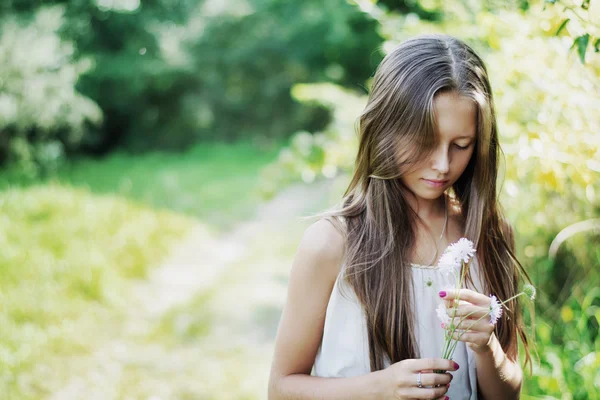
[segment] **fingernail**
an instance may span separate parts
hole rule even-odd
[[[454,363],[455,369],[458,370],[459,368],[459,363],[458,365],[455,361]]]
[[[441,327],[444,328],[445,328],[445,324],[443,323],[441,323]]]
[[[445,396],[444,400],[449,400],[449,397],[447,396]]]
[[[445,297],[447,293],[444,291],[440,291],[439,294],[440,297]]]

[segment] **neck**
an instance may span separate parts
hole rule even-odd
[[[414,196],[408,196],[408,202],[411,207],[419,217],[423,220],[427,220],[434,219],[440,217],[444,217],[446,211],[445,198],[445,193],[443,195],[435,199],[430,200],[426,199],[418,199]]]

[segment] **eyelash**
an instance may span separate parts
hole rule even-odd
[[[463,146],[465,147],[461,146],[460,146],[457,144],[453,144],[460,150],[465,150],[471,145]]]

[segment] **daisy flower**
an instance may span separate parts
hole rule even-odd
[[[454,270],[458,265],[458,264],[457,260],[452,252],[448,250],[446,250],[440,258],[438,262],[438,268],[443,272],[454,272]]]
[[[490,295],[491,300],[490,307],[489,316],[490,314],[490,324],[491,324],[495,325],[502,314],[502,304],[497,300],[496,296],[492,295]]]
[[[460,238],[457,242],[450,245],[449,250],[458,262],[463,261],[464,263],[468,263],[470,259],[475,253],[474,245],[471,241],[465,238]]]

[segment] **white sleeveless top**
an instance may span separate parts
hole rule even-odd
[[[312,375],[323,377],[352,377],[371,373],[368,344],[368,337],[363,309],[354,291],[342,278],[343,265],[334,285],[327,307],[322,341],[315,359]],[[451,282],[435,267],[430,267],[413,264],[412,269],[414,299],[416,322],[416,337],[418,344],[419,358],[440,358],[443,350],[444,332],[435,310],[441,301],[438,294],[440,290],[455,287],[455,282]],[[477,387],[475,359],[472,350],[463,342],[459,342],[452,359],[461,366],[456,372],[452,372],[453,379],[446,395],[453,400],[477,400]],[[483,293],[476,256],[470,264],[470,272],[476,291]],[[384,365],[389,367],[389,361]]]

